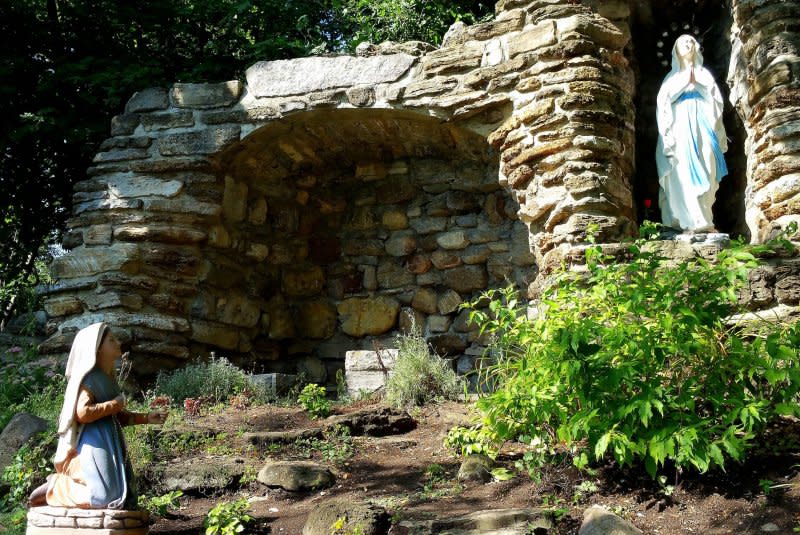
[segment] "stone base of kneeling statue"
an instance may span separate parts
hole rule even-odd
[[[26,535],[70,535],[74,534],[93,535],[147,535],[149,516],[146,511],[138,511],[111,509],[79,509],[45,506],[31,508],[28,513]]]

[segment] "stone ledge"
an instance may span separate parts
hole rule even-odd
[[[27,516],[26,535],[59,535],[92,533],[106,535],[146,535],[148,531],[149,514],[144,511],[135,511],[104,509],[75,509],[44,506],[30,509]]]

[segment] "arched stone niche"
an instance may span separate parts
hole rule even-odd
[[[420,43],[359,46],[360,55],[262,62],[248,69],[245,81],[152,88],[135,94],[111,124],[111,137],[102,144],[86,179],[75,186],[74,211],[64,245],[72,251],[53,265],[58,284],[46,290],[52,336],[41,346],[44,353],[65,352],[77,328],[102,319],[114,324],[146,374],[215,349],[254,364],[261,361],[274,369],[294,368],[306,356],[343,358],[343,351],[385,341],[399,328],[403,308],[425,313],[425,331],[456,351],[475,341],[447,305],[508,278],[528,287],[530,297],[554,267],[581,259],[589,224],[599,228],[598,240],[613,249],[636,231],[637,207],[655,182],[647,107],[662,76],[649,35],[675,7],[660,0],[630,3],[626,0],[500,0],[495,20],[473,26],[455,25],[437,50]],[[798,127],[798,0],[734,0],[728,11],[715,2],[678,2],[700,27],[713,27],[704,39],[707,61],[724,88],[724,62],[730,57],[729,87],[744,128],[744,160],[729,159],[734,176],[726,185],[740,189],[744,170],[743,202],[752,240],[762,240],[800,215]],[[346,323],[359,315],[367,320],[389,315],[391,326],[362,333]],[[721,229],[739,233],[742,217],[735,215]],[[364,297],[386,306],[387,313],[372,313]],[[735,117],[728,113],[729,132],[736,134]]]

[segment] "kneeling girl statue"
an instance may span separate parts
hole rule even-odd
[[[47,505],[59,507],[94,509],[136,509],[136,498],[132,483],[132,473],[126,450],[122,426],[137,424],[161,424],[166,420],[167,412],[132,413],[125,410],[126,402],[117,382],[114,369],[116,360],[122,356],[119,343],[106,323],[95,323],[78,332],[73,343],[66,368],[67,387],[58,424],[58,445],[54,461],[56,473],[48,477],[47,483],[33,491],[30,498],[31,505]]]
[[[723,102],[721,94],[710,72],[702,66],[703,60],[697,41],[691,35],[682,35],[675,42],[672,52],[672,69],[664,79],[657,97],[657,119],[659,135],[656,153],[660,189],[659,200],[663,223],[667,226],[695,232],[714,230],[712,210],[719,181],[728,173],[723,154],[727,149],[727,141],[722,119]]]

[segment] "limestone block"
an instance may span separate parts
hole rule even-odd
[[[260,308],[256,302],[246,295],[239,293],[229,293],[217,300],[216,308],[219,321],[223,323],[243,327],[253,327],[258,323],[261,313]]]
[[[218,83],[177,83],[173,85],[170,95],[174,106],[180,108],[194,108],[205,109],[232,105],[239,99],[243,88],[241,82],[236,80]]]
[[[411,273],[418,275],[423,274],[429,271],[433,265],[432,262],[428,256],[421,254],[417,254],[409,258],[406,263],[406,269]]]
[[[433,314],[437,312],[437,294],[433,289],[427,288],[420,288],[415,293],[411,303],[412,307],[415,309],[428,314]]]
[[[346,92],[348,100],[353,106],[362,107],[372,106],[375,101],[375,89],[371,86],[360,86],[349,88]]]
[[[366,335],[377,335],[382,334],[390,330],[395,326],[400,306],[396,299],[380,296],[373,298],[348,298],[337,306],[342,329],[348,335],[359,337]]]
[[[485,245],[479,245],[475,246],[466,247],[461,255],[462,261],[466,264],[476,264],[485,263],[492,255],[494,251],[489,247]]]
[[[204,242],[207,238],[207,234],[204,232],[195,228],[175,226],[173,225],[125,225],[115,228],[113,234],[115,240],[130,242],[135,242],[144,241],[177,244],[196,244]]]
[[[141,208],[145,205],[142,200],[136,199],[131,200],[114,198],[104,198],[88,202],[78,204],[73,207],[73,214],[78,215],[85,212],[121,209],[135,210]]]
[[[422,59],[422,65],[425,73],[430,75],[443,74],[460,71],[464,71],[479,67],[483,54],[484,49],[481,43],[475,42],[457,46],[443,47],[428,54]]]
[[[52,298],[48,299],[44,304],[45,310],[50,317],[58,317],[81,313],[84,309],[80,300],[73,296],[64,296],[66,297]]]
[[[418,234],[427,234],[444,231],[447,226],[447,217],[420,217],[410,219],[409,224]]]
[[[556,32],[559,40],[563,40],[571,38],[575,33],[589,37],[595,44],[617,50],[622,49],[627,43],[628,36],[627,36],[608,20],[598,17],[594,17],[584,14],[578,14],[570,17],[562,18],[556,20]]]
[[[140,119],[144,130],[148,132],[167,130],[175,128],[193,127],[195,123],[193,114],[188,111],[181,111],[179,112],[172,112],[154,113],[142,115]]]
[[[121,294],[117,292],[108,291],[98,294],[87,294],[82,296],[82,300],[90,311],[95,311],[110,308],[122,307],[131,310],[139,310],[142,308],[143,300],[142,296],[135,294]]]
[[[363,272],[362,285],[365,290],[372,291],[376,290],[378,286],[377,274],[375,266],[366,265],[362,267]]]
[[[384,386],[386,378],[391,374],[399,351],[395,349],[386,349],[379,352],[363,350],[345,352],[345,373],[348,394],[355,398],[362,392],[372,393]]]
[[[409,99],[442,94],[450,91],[458,85],[458,79],[454,77],[440,76],[430,78],[413,82],[407,86],[404,92],[405,98]]]
[[[319,294],[324,286],[325,282],[325,277],[322,268],[318,266],[313,266],[309,268],[301,270],[288,270],[284,272],[282,279],[282,288],[285,295],[295,297],[307,297]]]
[[[583,523],[578,531],[579,535],[602,535],[612,533],[616,535],[641,535],[643,532],[625,520],[619,517],[607,510],[599,506],[592,506],[584,511]]]
[[[106,152],[100,152],[96,154],[92,161],[96,163],[117,162],[121,161],[142,159],[149,158],[149,153],[147,149],[133,148],[131,149],[119,149]]]
[[[199,154],[213,154],[218,152],[227,145],[239,140],[241,127],[237,125],[220,126],[210,127],[201,131],[170,134],[159,139],[159,151],[162,156],[175,156]]]
[[[113,175],[107,179],[107,183],[108,191],[112,197],[119,198],[131,198],[151,196],[156,196],[170,198],[174,197],[182,191],[184,185],[182,181],[173,179],[165,180],[159,178],[146,176],[125,174],[123,175]]]
[[[122,270],[136,262],[138,255],[138,246],[134,244],[125,244],[119,243],[107,247],[89,248],[78,248],[63,256],[56,258],[50,267],[54,277],[60,279],[92,276],[102,272],[117,270]]]
[[[340,56],[336,57],[314,57],[264,62],[259,62],[247,69],[246,74],[248,89],[256,98],[296,95],[322,90],[360,85],[372,85],[397,81],[415,62],[417,58],[406,54],[392,54],[367,57]]]
[[[488,278],[486,270],[482,265],[467,265],[446,270],[443,275],[443,281],[446,286],[461,294],[469,294],[474,291],[485,289],[488,283]]]
[[[303,337],[315,339],[326,339],[331,337],[335,333],[337,318],[337,312],[336,307],[327,301],[318,300],[298,304],[296,321],[298,334]]]
[[[555,22],[551,20],[547,20],[541,22],[529,30],[524,31],[519,34],[509,37],[508,44],[509,56],[512,58],[517,55],[522,53],[531,51],[554,44],[556,41],[556,29]]]
[[[193,320],[191,324],[191,339],[195,341],[212,345],[225,349],[232,350],[237,349],[239,341],[238,331],[234,328],[228,325],[196,320]]]
[[[433,333],[443,333],[448,331],[452,323],[452,319],[448,316],[446,316],[435,314],[428,316],[427,325],[428,332]]]
[[[153,87],[134,93],[125,106],[125,114],[138,113],[166,109],[169,105],[168,94],[166,88]]]
[[[253,224],[260,225],[265,223],[268,210],[267,200],[262,197],[258,197],[251,205],[248,212],[248,221]]]
[[[326,488],[335,483],[335,476],[326,468],[309,462],[297,461],[276,461],[267,463],[259,472],[257,478],[262,484],[272,487],[279,487],[294,492]]]

